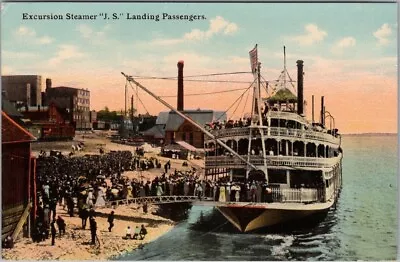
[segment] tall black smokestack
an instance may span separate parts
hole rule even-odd
[[[324,96],[321,96],[321,112],[320,114],[321,118],[321,122],[322,126],[325,126],[325,122],[324,115],[325,115],[324,108],[325,110],[324,101]]]
[[[302,115],[304,111],[303,108],[303,62],[302,60],[298,60],[297,63],[298,70],[297,79],[298,91],[297,89],[298,102],[297,100],[298,106],[298,114]]]
[[[312,95],[312,122],[314,125],[314,95]]]
[[[179,61],[177,65],[178,69],[178,85],[177,104],[177,110],[179,111],[183,111],[184,109],[184,97],[183,78],[183,73],[184,61],[182,60],[180,61]]]

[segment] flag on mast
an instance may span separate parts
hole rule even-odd
[[[251,68],[253,75],[256,71],[258,64],[258,60],[257,43],[254,48],[250,51],[249,52],[251,67]]]

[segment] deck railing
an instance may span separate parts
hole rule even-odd
[[[314,140],[318,140],[323,142],[327,142],[335,144],[339,144],[340,138],[333,136],[330,134],[316,131],[279,127],[265,127],[263,131],[265,136],[279,136],[282,138],[286,137],[291,138],[295,137],[296,138],[309,139]],[[228,137],[248,137],[250,133],[250,129],[242,127],[243,128],[229,128],[211,131],[216,137],[222,139]],[[205,137],[206,141],[213,140],[207,137]]]
[[[338,157],[330,158],[303,157],[281,156],[266,156],[266,164],[269,166],[286,166],[307,167],[326,168],[331,167],[338,162],[339,155]],[[205,162],[205,167],[208,168],[218,167],[235,168],[245,167],[246,163],[236,157],[232,156],[207,156]],[[263,156],[250,156],[250,163],[257,166],[264,165]]]
[[[318,202],[322,202],[323,198],[323,189],[312,189],[308,188],[292,189],[288,189],[272,188],[272,196],[273,202],[292,202],[299,203]]]

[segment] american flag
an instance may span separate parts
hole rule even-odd
[[[257,43],[254,48],[249,52],[251,67],[252,72],[255,73],[258,65],[258,60]]]

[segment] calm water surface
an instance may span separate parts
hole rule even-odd
[[[292,230],[272,231],[248,234],[237,233],[223,220],[208,230],[196,230],[193,226],[199,219],[202,214],[206,216],[213,213],[213,209],[208,207],[192,207],[188,219],[182,222],[168,233],[143,248],[117,258],[117,260],[394,260],[397,256],[397,166],[398,162],[397,151],[397,135],[384,136],[373,135],[369,136],[343,136],[344,159],[343,164],[343,186],[340,198],[335,209],[331,209],[325,219],[316,226]]]

